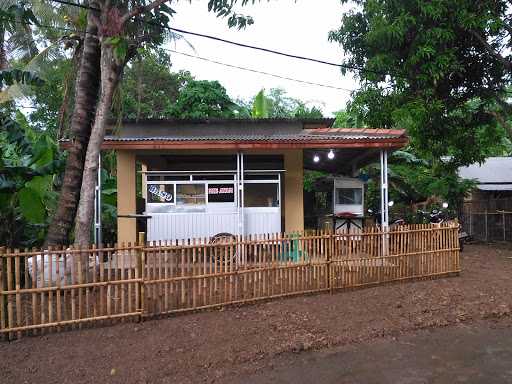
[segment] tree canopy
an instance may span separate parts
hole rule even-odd
[[[234,117],[237,106],[230,98],[227,93],[225,88],[217,81],[199,80],[189,80],[179,93],[175,104],[171,107],[171,116],[178,118],[203,118],[212,117],[225,118]]]
[[[402,127],[408,130],[412,146],[424,157],[438,159],[442,156],[449,156],[452,166],[456,166],[483,160],[503,138],[503,129],[499,127],[493,113],[496,109],[496,100],[503,98],[509,77],[506,64],[497,55],[492,53],[479,37],[493,42],[496,52],[510,43],[506,2],[447,0],[406,2],[387,0],[358,0],[351,3],[357,7],[343,16],[340,28],[331,32],[329,39],[340,43],[346,53],[345,70],[354,70],[361,83],[361,89],[356,92],[348,108],[363,118],[366,125],[378,127]]]
[[[156,52],[152,51],[145,52],[136,59],[126,70],[121,83],[121,97],[122,103],[121,110],[114,113],[120,113],[123,118],[133,119],[156,118],[167,118],[173,116],[173,107],[177,100],[181,90],[186,86],[187,82],[193,79],[192,75],[186,71],[172,72],[169,56],[164,52],[156,50]]]

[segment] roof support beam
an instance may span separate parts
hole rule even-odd
[[[355,148],[373,148],[378,149],[382,148],[397,149],[402,147],[407,144],[407,138],[397,138],[395,139],[379,139],[361,140],[343,141],[339,140],[298,142],[264,142],[260,141],[252,142],[200,141],[152,141],[148,140],[132,141],[125,141],[121,140],[117,141],[105,141],[102,146],[102,149],[119,149],[142,150],[175,149],[185,149],[189,150],[194,149],[203,149],[207,150],[220,149],[235,149],[239,150],[248,149],[262,149],[266,150],[277,149],[332,149]],[[68,143],[62,143],[62,147],[66,149]]]

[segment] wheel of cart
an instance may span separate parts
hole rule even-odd
[[[235,264],[237,261],[239,252],[237,244],[237,237],[231,233],[223,232],[214,235],[210,238],[209,243],[213,245],[217,244],[220,245],[224,244],[224,247],[220,246],[217,249],[211,256],[216,264],[220,265],[227,262],[228,265]]]

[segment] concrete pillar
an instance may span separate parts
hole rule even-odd
[[[142,190],[141,188],[142,198],[146,200],[147,198],[147,191],[146,178],[145,176],[148,169],[146,164],[142,163],[141,166],[141,170],[142,174],[141,178],[142,178],[141,182]]]
[[[135,152],[119,150],[116,152],[117,158],[117,211],[118,215],[136,214],[136,169]],[[118,244],[130,242],[133,243],[137,242],[136,222],[135,218],[118,218],[117,222]]]
[[[290,150],[284,152],[284,166],[285,170],[284,181],[284,202],[285,224],[285,231],[287,232],[304,230],[304,214],[303,191],[303,153],[302,148],[298,150]]]

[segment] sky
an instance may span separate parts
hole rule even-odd
[[[252,16],[255,22],[244,30],[228,29],[227,19],[218,18],[207,10],[207,0],[182,0],[172,5],[176,12],[173,24],[175,28],[211,35],[238,42],[332,62],[342,62],[343,52],[339,44],[328,42],[328,32],[339,27],[344,9],[339,0],[263,0],[255,4],[237,8],[235,12]],[[185,35],[187,42],[180,40],[168,44],[167,48],[228,64],[245,67],[301,80],[329,85],[350,90],[354,89],[358,86],[351,74],[343,75],[338,67],[297,60],[189,35]],[[174,71],[188,70],[199,80],[217,80],[225,87],[232,98],[250,99],[262,89],[283,88],[291,96],[320,107],[326,117],[344,107],[351,95],[348,91],[303,84],[228,67],[177,54],[171,53],[171,59]]]

